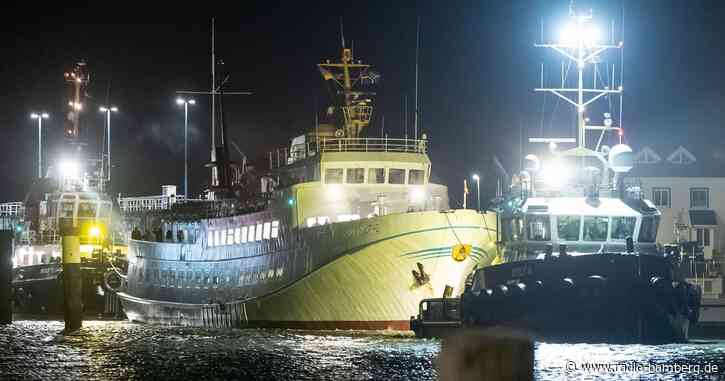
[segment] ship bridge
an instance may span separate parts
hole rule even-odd
[[[396,213],[448,209],[447,188],[442,185],[430,183],[431,163],[427,153],[427,139],[362,138],[333,138],[304,135],[293,140],[289,149],[282,149],[270,153],[270,167],[280,182],[274,198],[294,208],[295,225],[310,227],[328,223],[341,222]]]

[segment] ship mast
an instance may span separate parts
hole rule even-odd
[[[342,108],[344,120],[343,131],[345,137],[350,138],[358,138],[363,129],[369,125],[373,109],[370,99],[363,97],[374,94],[371,93],[355,90],[355,86],[364,81],[369,81],[374,82],[375,78],[369,72],[370,65],[366,64],[362,64],[358,59],[357,64],[353,58],[353,52],[351,48],[346,48],[344,36],[342,33],[342,19],[341,22],[341,36],[342,50],[340,63],[332,63],[328,60],[324,63],[317,64],[324,80],[333,80],[342,91],[343,99],[343,103]]]
[[[80,113],[83,109],[83,99],[85,96],[85,91],[90,80],[86,62],[82,61],[77,63],[72,71],[64,73],[64,77],[65,81],[71,83],[73,87],[73,93],[72,98],[68,103],[70,110],[67,119],[69,126],[66,127],[65,132],[66,137],[70,140],[72,145],[77,145],[78,150],[80,150],[80,133],[79,129]]]
[[[606,95],[615,94],[621,96],[623,89],[621,85],[613,88],[615,82],[614,73],[614,66],[612,66],[612,76],[609,84],[602,87],[598,87],[596,76],[597,64],[601,55],[606,51],[612,49],[619,49],[623,48],[623,42],[604,44],[598,42],[598,32],[595,26],[591,25],[592,13],[582,15],[575,12],[572,4],[569,11],[569,22],[565,27],[562,34],[562,41],[555,43],[547,43],[535,44],[536,47],[550,48],[559,53],[576,65],[577,75],[577,87],[567,87],[563,79],[560,88],[544,87],[544,72],[542,66],[540,87],[534,90],[538,92],[548,92],[554,94],[576,108],[577,116],[577,127],[576,148],[565,152],[562,154],[573,156],[594,156],[601,158],[596,152],[599,148],[599,142],[593,151],[586,147],[586,130],[597,130],[603,133],[610,131],[617,131],[621,137],[622,132],[621,128],[612,125],[611,114],[605,113],[603,126],[587,125],[588,120],[585,116],[586,107]],[[594,81],[592,87],[585,87],[584,76],[586,64],[595,63]],[[540,142],[545,139],[536,139]]]
[[[217,64],[215,49],[215,21],[212,17],[211,24],[211,87],[209,91],[186,91],[188,90],[177,91],[178,94],[198,94],[211,96],[211,162],[206,166],[211,168],[211,180],[210,193],[212,200],[214,197],[214,193],[220,191],[224,193],[230,189],[231,185],[229,175],[231,173],[230,166],[226,144],[225,127],[221,126],[219,145],[217,147],[217,128],[216,124],[217,114],[216,101],[217,95],[251,95],[251,92],[227,91],[222,91],[222,87],[226,83],[228,76],[218,84],[216,80],[216,62]]]

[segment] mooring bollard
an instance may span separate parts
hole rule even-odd
[[[513,331],[503,327],[496,327],[491,329],[481,330],[471,329],[462,331],[458,334],[443,339],[441,351],[438,360],[439,375],[442,381],[492,380],[533,380],[534,350],[533,340],[526,333]]]
[[[12,323],[13,304],[12,289],[12,263],[14,246],[13,233],[11,230],[0,230],[0,324],[8,324]]]
[[[63,232],[62,241],[62,256],[64,299],[64,314],[65,328],[64,333],[67,334],[80,329],[82,325],[82,281],[80,251],[80,242],[77,229],[68,228]]]

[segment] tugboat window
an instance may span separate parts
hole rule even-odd
[[[558,234],[559,240],[564,241],[578,241],[580,236],[580,230],[581,220],[580,216],[557,216],[557,224]]]
[[[327,168],[325,174],[325,183],[330,184],[341,184],[343,181],[343,172],[342,168]]]
[[[420,185],[424,183],[424,171],[422,170],[418,170],[412,169],[410,170],[409,171],[409,184],[418,185]]]
[[[588,217],[584,217],[583,232],[583,241],[593,241],[597,242],[606,241],[607,237],[607,233],[609,222],[609,217],[590,216]]]
[[[96,216],[96,205],[90,203],[84,202],[79,204],[79,208],[78,215],[80,217],[92,218]]]
[[[550,222],[548,215],[529,215],[526,222],[527,228],[527,236],[529,241],[548,241],[551,239],[550,232]]]
[[[405,170],[403,169],[397,169],[391,168],[389,171],[389,183],[392,184],[404,184],[405,182]]]
[[[246,226],[241,228],[241,243],[246,243],[247,241],[247,237],[248,231]]]
[[[277,238],[279,233],[279,221],[273,221],[271,225],[271,237],[273,238]]]
[[[346,182],[349,183],[356,184],[360,184],[364,183],[364,172],[365,172],[364,168],[348,168],[346,172],[347,177]]]
[[[377,184],[381,184],[385,183],[385,172],[384,168],[370,168],[368,174],[368,183]]]
[[[649,217],[643,217],[639,233],[639,242],[645,242],[650,243],[655,242],[657,230],[657,228],[659,221],[659,217],[647,216]]]
[[[623,240],[629,237],[633,236],[636,219],[635,217],[612,217],[612,229],[611,238],[618,240]]]
[[[248,242],[254,242],[255,231],[255,227],[256,226],[252,225],[248,227],[250,228],[249,229]]]

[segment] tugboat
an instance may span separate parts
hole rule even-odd
[[[341,96],[328,108],[327,119],[303,135],[294,138],[289,146],[269,153],[268,168],[235,165],[229,157],[223,116],[213,115],[212,184],[206,202],[179,203],[147,220],[157,220],[165,238],[154,240],[137,236],[129,241],[129,269],[119,295],[129,320],[151,323],[219,327],[266,327],[319,329],[409,330],[409,319],[422,299],[435,296],[457,297],[463,291],[466,276],[477,266],[488,265],[495,257],[496,216],[472,210],[449,210],[447,187],[432,182],[427,139],[365,138],[361,135],[371,120],[374,94],[367,90],[378,76],[343,44],[340,62],[325,61],[317,66],[322,76]],[[212,79],[212,110],[223,92]]]
[[[586,38],[591,15],[577,15],[572,12],[568,40],[562,43],[537,45],[556,50],[575,62],[578,73],[578,86],[574,88],[542,88],[535,90],[555,94],[576,107],[578,125],[578,139],[531,139],[535,142],[549,143],[549,151],[542,155],[527,154],[523,171],[514,177],[510,189],[500,193],[493,203],[499,222],[499,243],[502,250],[492,266],[477,269],[460,300],[427,300],[421,303],[419,315],[412,323],[418,336],[442,335],[458,327],[508,326],[528,331],[538,340],[559,342],[660,343],[687,341],[689,325],[697,323],[700,300],[700,289],[686,282],[677,269],[678,256],[668,256],[656,247],[656,236],[660,215],[656,207],[635,188],[625,188],[624,178],[633,165],[632,149],[621,142],[622,128],[614,126],[610,113],[605,113],[603,126],[590,126],[584,114],[587,106],[602,96],[621,96],[622,87],[594,82],[592,88],[585,88],[582,79],[586,64],[599,60],[605,50],[621,48],[622,44],[603,44]],[[610,149],[601,144],[606,132],[617,132],[621,141]],[[587,131],[597,130],[601,135],[595,149],[587,148]],[[575,142],[575,148],[560,150],[556,144]],[[570,93],[578,94],[577,100],[566,97]]]
[[[90,76],[85,62],[79,62],[73,69],[65,74],[65,80],[71,84],[72,94],[64,134],[67,141],[64,157],[49,166],[45,176],[39,161],[39,177],[33,184],[23,203],[12,203],[17,206],[10,215],[14,217],[16,241],[13,263],[14,313],[28,315],[58,316],[63,314],[63,279],[59,228],[61,220],[72,219],[79,226],[83,281],[83,297],[82,302],[85,315],[120,314],[120,304],[106,283],[119,281],[118,277],[106,276],[115,261],[118,267],[123,267],[125,247],[114,244],[114,239],[122,236],[114,234],[112,214],[113,206],[111,198],[102,191],[110,173],[104,173],[104,159],[93,158],[83,150],[85,146],[80,134],[80,115],[83,109],[86,91]]]

